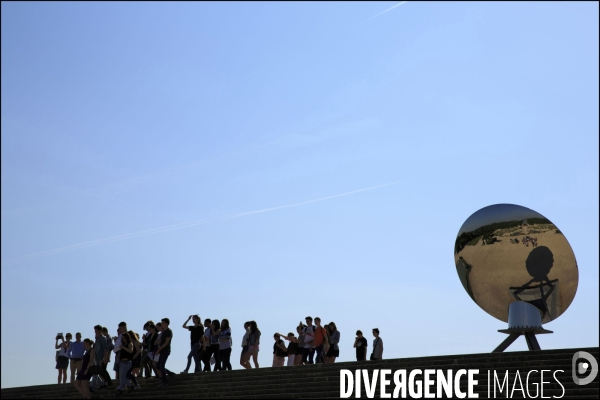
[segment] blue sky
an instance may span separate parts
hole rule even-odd
[[[291,331],[307,314],[337,323],[341,333],[341,360],[354,360],[354,331],[380,328],[385,358],[489,352],[506,337],[496,331],[507,327],[478,308],[464,292],[453,262],[454,240],[461,225],[474,212],[490,204],[509,203],[530,207],[555,223],[567,237],[579,262],[580,285],[569,311],[546,327],[556,333],[540,337],[541,348],[598,347],[598,73],[598,3],[592,2],[408,2],[380,15],[396,3],[379,2],[277,3],[140,3],[2,2],[2,104],[1,113],[2,387],[55,383],[53,339],[57,332],[79,332],[92,337],[94,324],[106,325],[113,333],[122,319],[139,333],[145,320],[170,317],[175,336],[169,370],[184,369],[190,336],[179,327],[190,313],[232,321],[236,361],[245,320],[255,319],[264,336],[259,362],[271,365],[271,333]],[[526,350],[525,340],[516,342],[509,350]],[[182,229],[159,229],[201,220]],[[37,364],[35,376],[22,372]]]

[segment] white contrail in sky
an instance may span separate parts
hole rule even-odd
[[[403,1],[389,8],[384,11],[379,13],[372,17],[362,22],[363,23],[365,23],[371,20],[380,16],[385,13],[386,13],[403,4],[407,2],[408,1]]]
[[[238,213],[230,214],[225,216],[209,219],[200,220],[157,228],[150,229],[122,235],[114,236],[80,243],[19,257],[8,260],[1,265],[5,265],[25,261],[78,249],[121,240],[128,239],[175,230],[182,229],[208,223],[268,212],[280,209],[290,208],[327,200],[335,198],[397,184],[398,182],[385,184],[361,189],[297,203],[269,208]]]

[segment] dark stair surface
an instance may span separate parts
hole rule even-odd
[[[439,369],[443,370],[480,369],[475,378],[479,381],[474,390],[480,398],[526,398],[533,397],[542,398],[540,391],[540,370],[551,370],[544,373],[543,398],[586,399],[599,399],[599,375],[590,384],[583,386],[576,385],[572,378],[572,357],[576,351],[586,351],[599,360],[599,347],[590,348],[475,354],[393,359],[378,361],[348,362],[290,367],[252,369],[181,375],[175,375],[166,389],[158,387],[156,378],[138,378],[141,388],[132,392],[125,392],[121,398],[234,398],[255,399],[264,398],[340,398],[340,369],[354,371],[358,369],[368,370],[371,377],[373,369],[390,369],[393,373],[386,377],[391,380],[386,393],[394,393],[393,372],[405,368],[408,374],[415,369]],[[1,389],[2,399],[30,398],[84,398],[72,384],[50,384],[46,385]],[[113,380],[113,386],[92,394],[92,398],[115,398],[117,381]],[[508,370],[508,384],[501,393],[496,385],[496,397],[493,396],[494,378],[494,370],[502,383]],[[539,372],[530,374],[529,393],[520,390],[519,377],[525,390],[527,374],[531,369]],[[461,382],[461,391],[467,392],[467,382],[464,376]],[[380,385],[378,380],[374,398],[380,397]],[[488,370],[491,377],[490,393],[488,397]],[[361,398],[367,398],[364,385],[361,389]],[[435,382],[430,392],[436,394]],[[552,376],[557,369],[565,372],[556,372],[556,379]],[[410,399],[408,390],[406,394]],[[350,397],[355,398],[355,393]]]

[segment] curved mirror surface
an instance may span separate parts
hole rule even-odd
[[[570,305],[575,295],[578,284],[578,269],[575,257],[570,245],[562,233],[552,222],[533,210],[521,206],[509,204],[497,204],[480,209],[468,218],[462,226],[456,238],[454,253],[456,267],[460,280],[468,294],[484,311],[503,321],[508,322],[508,307],[511,302],[519,300],[528,302],[540,309],[543,324],[559,317]]]

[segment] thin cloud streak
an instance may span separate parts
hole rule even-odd
[[[389,8],[384,11],[379,13],[372,17],[362,22],[361,24],[363,24],[382,15],[407,2],[408,1],[403,1]]]
[[[292,204],[232,214],[220,217],[183,223],[121,235],[98,239],[62,247],[19,257],[8,260],[1,265],[6,265],[44,257],[74,250],[98,245],[121,240],[128,239],[192,227],[212,222],[227,220],[247,216],[264,213],[280,209],[291,208],[313,203],[324,201],[335,198],[398,184],[400,182],[395,182],[386,184],[375,186],[342,193],[325,197]]]

